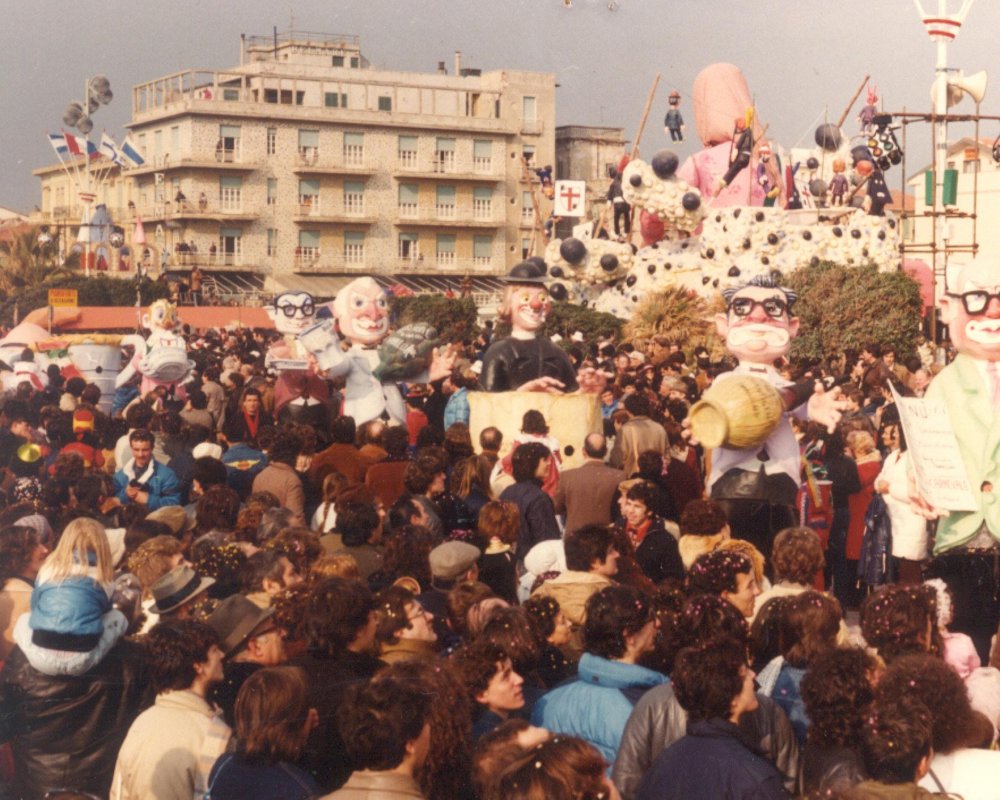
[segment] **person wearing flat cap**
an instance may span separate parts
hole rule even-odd
[[[274,608],[262,609],[243,595],[236,594],[224,599],[205,621],[217,633],[224,656],[224,680],[213,688],[212,698],[222,710],[225,720],[231,727],[235,725],[234,712],[237,697],[241,686],[253,673],[262,668],[276,666],[285,662],[284,631],[273,620]]]
[[[434,616],[432,624],[439,641],[446,645],[454,642],[456,637],[447,624],[447,596],[451,589],[465,581],[475,581],[478,577],[478,561],[482,553],[477,547],[462,541],[447,541],[431,550],[429,557],[432,579],[432,586],[421,593],[417,599],[421,607]]]
[[[526,261],[514,266],[505,280],[507,284],[499,312],[500,320],[511,323],[512,329],[510,336],[492,343],[484,354],[480,383],[483,390],[490,392],[514,391],[573,392],[579,388],[575,369],[566,353],[547,338],[539,335],[552,308],[551,298],[544,282],[545,268],[536,261]]]
[[[200,577],[188,564],[182,564],[168,571],[150,587],[155,601],[149,611],[158,615],[162,619],[191,619],[191,611],[195,603],[206,590],[215,583],[215,579],[210,577]]]

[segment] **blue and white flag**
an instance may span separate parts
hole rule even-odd
[[[48,134],[49,141],[60,160],[63,156],[69,155],[69,151],[65,137],[61,134]]]
[[[126,165],[123,157],[113,139],[105,132],[102,132],[100,147],[100,153],[117,165],[123,167]]]
[[[142,166],[145,162],[138,152],[130,137],[126,136],[119,148],[121,155],[128,161],[137,166]]]

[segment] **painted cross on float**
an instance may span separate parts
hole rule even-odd
[[[571,186],[564,186],[560,194],[560,195],[564,200],[568,208],[575,211],[576,205],[576,200],[581,197]]]

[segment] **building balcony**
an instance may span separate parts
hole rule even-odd
[[[451,227],[493,229],[503,226],[507,219],[498,211],[492,209],[486,211],[468,206],[456,205],[419,206],[412,204],[402,204],[397,207],[398,215],[395,225],[402,227],[429,227],[442,228]]]
[[[263,162],[243,155],[240,151],[228,150],[220,150],[212,154],[195,154],[186,156],[174,157],[167,154],[150,158],[142,166],[127,169],[125,174],[135,177],[161,172],[165,173],[169,172],[205,170],[239,173],[249,173],[261,167]]]
[[[292,172],[302,175],[342,175],[371,176],[377,171],[364,154],[352,152],[335,154],[315,148],[301,148]]]
[[[412,274],[417,273],[437,273],[458,275],[471,274],[499,274],[505,272],[505,265],[502,256],[491,258],[458,258],[452,254],[440,253],[436,255],[425,256],[421,255],[411,258],[397,258],[395,264],[395,272]]]
[[[353,224],[366,225],[373,224],[376,220],[374,215],[366,214],[364,202],[336,202],[318,197],[311,201],[301,198],[292,219],[297,223],[316,224]]]
[[[505,177],[504,173],[495,167],[493,159],[473,159],[469,161],[442,161],[435,159],[422,159],[403,157],[405,153],[400,153],[392,173],[393,177],[402,180],[412,179],[431,180],[466,181],[485,183],[494,183],[503,181]]]
[[[309,274],[352,273],[367,274],[376,271],[366,258],[355,255],[336,254],[324,255],[320,248],[298,247],[293,262],[294,272]]]
[[[169,269],[174,270],[190,270],[196,266],[206,271],[229,271],[262,272],[269,271],[258,260],[241,253],[230,253],[188,252],[175,252],[169,255],[168,261]]]
[[[522,120],[520,127],[521,133],[524,135],[539,135],[543,133],[544,129],[544,125],[543,121],[535,119],[537,120]]]
[[[120,220],[116,219],[119,224],[134,222],[137,214],[145,222],[152,222],[172,220],[231,222],[254,221],[260,217],[260,211],[249,209],[245,204],[233,202],[229,203],[208,202],[189,201],[169,201],[138,207]]]

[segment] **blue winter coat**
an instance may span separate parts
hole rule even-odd
[[[62,636],[99,638],[103,631],[103,615],[111,610],[112,606],[107,594],[95,580],[87,577],[71,577],[56,583],[46,583],[36,586],[31,596],[30,628],[35,631],[43,631]],[[59,649],[78,649],[71,646]],[[90,649],[91,645],[82,649]]]
[[[637,700],[646,690],[666,682],[667,678],[660,673],[641,666],[614,661],[585,652],[580,660],[576,679],[545,694],[537,701],[532,714],[532,723],[552,731],[577,736],[586,740],[600,751],[609,765],[614,763],[625,726]]]
[[[176,474],[170,469],[159,462],[153,461],[153,474],[145,485],[144,491],[148,491],[149,495],[147,507],[150,511],[166,506],[181,504],[180,485]],[[125,491],[129,484],[130,478],[121,468],[114,474],[114,489],[116,495],[123,505],[128,505],[133,501],[126,495]]]

